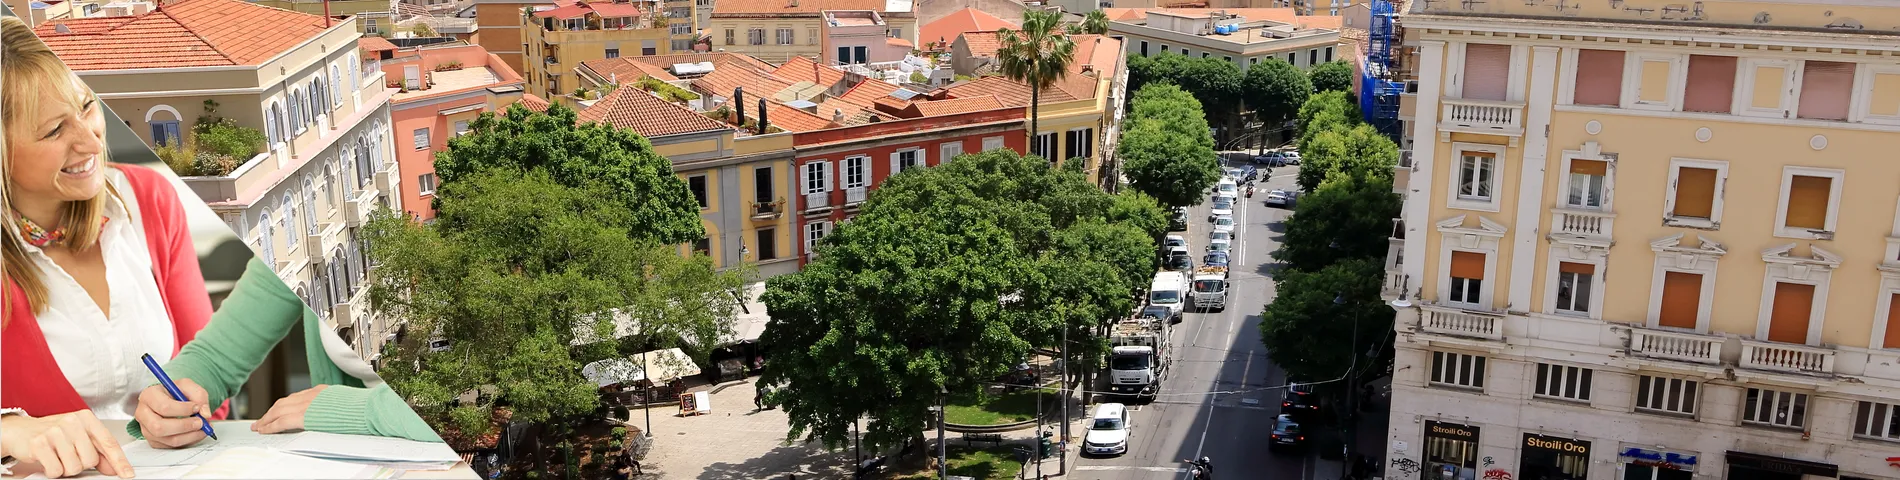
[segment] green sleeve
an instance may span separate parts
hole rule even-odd
[[[365,388],[333,385],[325,388],[318,394],[304,414],[304,430],[330,433],[395,437],[427,442],[444,442],[433,429],[422,420],[405,401],[385,384],[372,388]]]
[[[221,404],[236,392],[294,325],[302,321],[307,307],[263,262],[253,258],[226,298],[214,313],[206,327],[181,349],[176,357],[162,366],[172,379],[191,379],[207,391],[211,405]],[[126,428],[135,438],[143,438],[137,422],[133,420]]]

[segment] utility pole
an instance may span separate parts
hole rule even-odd
[[[1068,384],[1070,380],[1068,373],[1068,362],[1070,358],[1067,354],[1069,325],[1065,318],[1062,332],[1061,355],[1061,397],[1062,401],[1061,414],[1062,422],[1060,426],[1061,441],[1057,444],[1062,447],[1057,453],[1059,457],[1059,474],[1066,474],[1066,443],[1070,436],[1070,425],[1072,421],[1070,414],[1070,406],[1072,394]]]
[[[947,469],[947,444],[945,440],[945,431],[944,427],[945,415],[945,403],[947,395],[947,389],[940,387],[940,395],[937,408],[938,458],[939,480],[948,480]]]

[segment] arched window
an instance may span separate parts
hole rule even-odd
[[[351,53],[348,66],[351,73],[350,78],[350,91],[354,93],[361,90],[360,84],[362,72],[362,67],[359,59],[356,53]]]
[[[304,130],[303,109],[302,92],[293,91],[290,96],[290,114],[289,123],[291,127],[291,132],[300,133]]]
[[[319,210],[316,207],[314,201],[315,197],[312,180],[307,174],[303,179],[301,191],[304,210],[308,213],[304,217],[303,222],[305,227],[306,235],[313,235],[317,234],[317,219]]]
[[[314,79],[309,83],[308,90],[313,92],[309,100],[312,114],[310,120],[314,123],[318,121],[316,117],[328,112],[325,87],[321,79]]]
[[[355,184],[355,188],[361,189],[366,187],[369,183],[369,179],[375,170],[372,163],[374,153],[371,148],[374,142],[373,137],[368,140],[359,141],[357,147],[358,151],[356,167],[357,171],[355,176],[351,179]]]
[[[287,192],[282,195],[281,200],[284,210],[284,218],[281,219],[283,229],[287,234],[286,252],[293,252],[297,250],[298,244],[296,233],[297,231],[297,202],[292,193]]]
[[[150,129],[153,146],[164,146],[177,144],[182,138],[182,133],[180,129],[181,116],[177,110],[167,105],[160,104],[148,109],[145,119]]]
[[[266,124],[267,138],[270,146],[267,148],[272,148],[283,139],[281,128],[281,117],[282,113],[280,105],[276,102],[272,101],[267,109],[265,122]]]
[[[325,203],[329,208],[334,209],[340,208],[340,204],[337,201],[335,187],[333,184],[335,176],[336,165],[337,163],[334,158],[329,158],[324,160],[321,168],[321,178],[318,185],[323,193]]]
[[[272,222],[268,211],[259,213],[258,224],[258,248],[259,252],[266,264],[275,267],[274,246],[275,240]]]
[[[328,85],[331,96],[331,101],[333,106],[340,106],[342,102],[341,90],[338,84],[341,78],[339,67],[335,65],[331,65],[330,70],[330,74],[328,80]]]

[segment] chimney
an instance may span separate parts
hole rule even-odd
[[[743,87],[735,87],[733,99],[733,110],[736,116],[736,120],[734,120],[734,125],[743,126],[745,118],[744,111],[744,102]]]
[[[799,0],[788,0],[788,3],[789,7],[795,8],[799,6],[798,1]]]
[[[757,134],[763,135],[767,133],[768,125],[767,108],[767,103],[765,99],[762,98],[757,101],[758,107],[758,111]]]
[[[845,118],[846,118],[841,109],[834,108],[834,114],[832,118],[832,122],[839,125],[843,125],[845,122]]]

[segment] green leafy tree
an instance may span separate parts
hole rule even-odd
[[[1307,75],[1282,59],[1271,58],[1248,68],[1243,81],[1243,96],[1259,119],[1270,126],[1276,126],[1293,119],[1311,95],[1312,87]]]
[[[1040,94],[1044,90],[1050,88],[1068,73],[1068,68],[1074,59],[1075,43],[1061,28],[1061,17],[1059,12],[1030,9],[1025,11],[1021,31],[1014,31],[1008,28],[999,29],[998,36],[1001,41],[997,56],[1001,71],[1007,78],[1027,84],[1031,88],[1030,121],[1029,137],[1033,139],[1039,127]]]
[[[1343,378],[1349,370],[1363,380],[1377,375],[1379,365],[1389,356],[1389,337],[1395,312],[1381,301],[1380,290],[1383,280],[1382,268],[1377,261],[1366,259],[1344,260],[1314,272],[1288,271],[1278,276],[1278,295],[1263,311],[1260,327],[1269,358],[1286,371],[1289,379],[1301,382],[1316,382]],[[1344,382],[1327,383],[1336,393],[1343,390]],[[1380,352],[1371,359],[1364,354],[1369,351]]]
[[[1120,192],[1114,195],[1114,202],[1107,212],[1107,217],[1111,222],[1124,223],[1142,230],[1155,242],[1160,242],[1167,233],[1169,224],[1169,213],[1156,198],[1139,191],[1129,190]]]
[[[1182,67],[1173,82],[1196,97],[1203,106],[1215,111],[1224,112],[1236,111],[1241,95],[1244,75],[1235,63],[1211,58],[1186,58],[1182,63]]]
[[[1279,249],[1273,253],[1274,259],[1284,263],[1287,270],[1311,272],[1347,259],[1382,259],[1387,251],[1392,230],[1392,220],[1399,213],[1400,201],[1389,179],[1370,179],[1362,176],[1342,175],[1321,186],[1313,193],[1300,197],[1293,214],[1285,220],[1285,237]]]
[[[1082,25],[1082,30],[1088,34],[1102,35],[1107,34],[1109,27],[1109,19],[1104,11],[1098,9],[1089,11],[1085,16]]]
[[[1165,205],[1175,207],[1199,204],[1201,195],[1220,177],[1220,166],[1200,103],[1179,87],[1165,82],[1146,85],[1135,93],[1133,110],[1125,123],[1118,154],[1126,167],[1126,174],[1135,189],[1155,198]]]
[[[1348,92],[1352,89],[1354,70],[1350,64],[1342,60],[1336,60],[1313,67],[1308,74],[1310,78],[1315,91],[1320,92],[1336,91],[1341,92]]]
[[[653,239],[663,244],[680,244],[704,238],[697,202],[684,181],[672,173],[672,163],[653,150],[650,142],[632,131],[595,123],[577,126],[575,110],[556,104],[540,115],[516,104],[503,115],[482,115],[470,125],[471,132],[448,140],[449,151],[436,154],[435,168],[442,185],[449,185],[475,173],[494,168],[509,168],[523,171],[544,170],[559,184],[573,187],[599,181],[606,190],[601,199],[619,204],[634,212],[626,225],[630,236]],[[438,194],[435,209],[442,210]]]
[[[1388,138],[1369,125],[1362,123],[1350,126],[1331,124],[1330,128],[1317,131],[1301,144],[1302,164],[1296,180],[1303,190],[1311,193],[1323,183],[1342,173],[1355,177],[1392,183],[1393,177],[1392,169],[1396,164],[1399,153],[1396,145]]]

